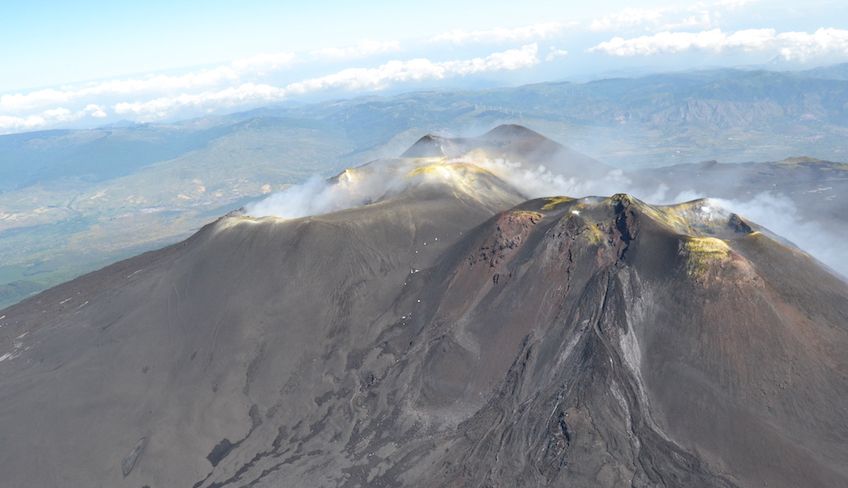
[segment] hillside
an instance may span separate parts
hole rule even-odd
[[[670,206],[650,206],[628,195],[576,198],[557,196],[529,200],[490,171],[467,162],[440,162],[419,158],[393,163],[407,184],[357,207],[296,219],[231,214],[210,224],[184,242],[127,260],[54,288],[0,312],[0,426],[17,449],[3,450],[0,465],[7,486],[343,486],[741,486],[844,486],[848,481],[848,360],[848,287],[809,256],[759,226],[702,200]],[[334,179],[332,185],[347,184],[378,168],[377,162]]]

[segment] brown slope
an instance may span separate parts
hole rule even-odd
[[[461,486],[539,486],[551,483],[572,486],[729,486],[841,486],[845,484],[848,430],[843,420],[848,404],[848,362],[842,352],[847,344],[848,289],[802,253],[784,247],[730,218],[726,224],[691,220],[693,203],[670,208],[651,208],[625,196],[594,202],[584,200],[557,205],[559,212],[544,212],[544,203],[531,202],[484,225],[478,238],[470,238],[454,257],[434,271],[435,293],[421,327],[423,354],[414,406],[438,418],[456,418],[462,435],[438,463],[438,475],[426,481]],[[784,263],[785,273],[769,272],[775,262]]]
[[[0,424],[5,437],[0,459],[4,486],[190,486],[205,479],[204,487],[233,476],[252,457],[271,448],[282,429],[293,429],[328,390],[348,390],[361,379],[345,367],[355,349],[370,343],[412,270],[430,266],[435,256],[468,229],[518,200],[485,203],[437,184],[424,184],[388,202],[328,215],[290,221],[228,217],[208,226],[184,243],[122,262],[50,290],[0,313],[0,344],[17,355],[0,363]],[[276,463],[287,456],[272,457]]]
[[[846,433],[848,290],[803,253],[779,244],[737,217],[702,210],[706,202],[654,208],[628,197],[534,200],[493,216],[497,208],[452,187],[423,186],[361,209],[283,223],[236,218],[221,220],[182,245],[131,260],[50,291],[7,311],[2,333],[14,338],[25,332],[19,357],[0,363],[0,422],[19,450],[3,449],[0,464],[11,486],[105,485],[110,486],[624,486],[845,486]],[[89,449],[74,449],[83,438]]]

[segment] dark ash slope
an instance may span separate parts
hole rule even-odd
[[[0,463],[4,486],[253,487],[300,486],[831,486],[848,485],[848,289],[801,251],[784,246],[741,218],[716,212],[701,200],[672,207],[651,207],[623,194],[608,198],[524,200],[506,185],[473,195],[448,182],[419,185],[379,203],[330,215],[287,221],[232,216],[221,219],[182,244],[125,261],[55,288],[0,313],[0,418],[3,435]],[[461,175],[492,186],[492,176]]]

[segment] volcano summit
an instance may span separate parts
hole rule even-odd
[[[502,176],[516,166],[487,164],[481,154],[508,148],[496,157],[514,158],[529,134],[508,127],[511,139],[498,146],[475,143],[450,155],[431,136],[401,158],[354,168],[319,186],[306,207],[327,213],[287,218],[258,216],[252,209],[222,217],[182,243],[123,261],[49,290],[0,312],[0,470],[4,486],[251,487],[304,486],[845,487],[848,479],[848,286],[808,255],[750,221],[702,199],[670,206],[652,206],[631,196],[528,198],[523,188]],[[587,158],[567,162],[607,172]]]

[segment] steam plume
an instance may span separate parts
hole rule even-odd
[[[247,207],[247,214],[256,217],[274,216],[284,218],[296,218],[347,209],[375,202],[404,190],[420,181],[407,177],[415,167],[425,163],[419,160],[388,160],[369,164],[362,170],[348,170],[336,178],[328,180],[315,176],[302,183],[285,189]],[[487,158],[480,154],[471,153],[465,157],[441,162],[445,164],[471,162],[501,178],[528,198],[562,195],[577,197],[595,195],[603,196],[618,193],[628,193],[651,204],[670,204],[709,196],[693,189],[669,196],[670,190],[665,184],[637,184],[621,170],[613,170],[598,178],[584,178],[559,174],[542,165],[534,166],[518,162]],[[843,276],[848,276],[848,257],[839,235],[825,225],[802,217],[795,204],[786,196],[765,192],[748,199],[732,199],[710,198],[713,202],[761,225],[793,243]]]

